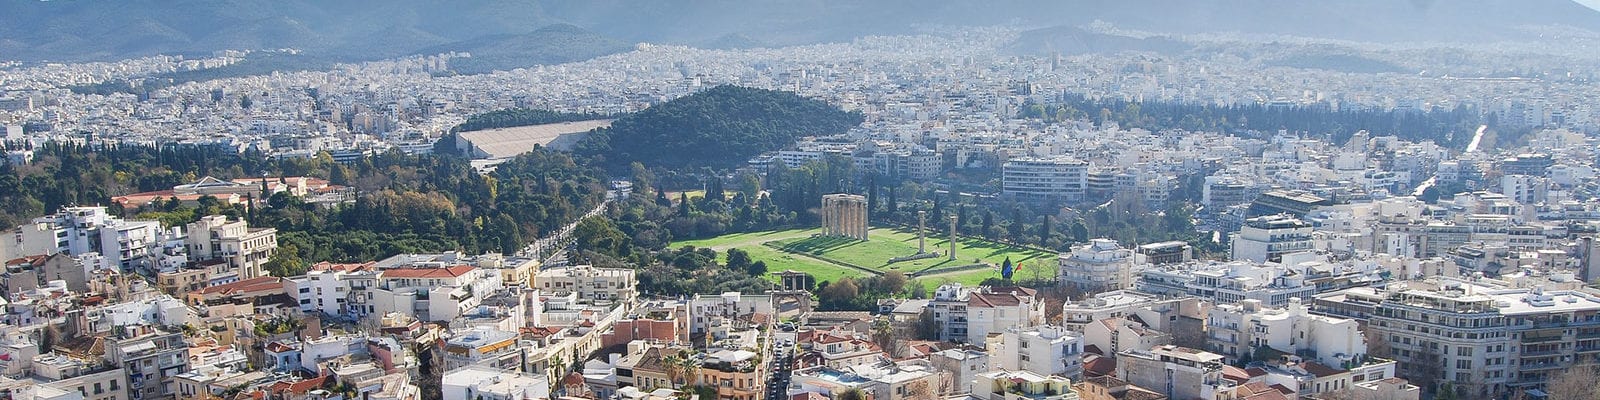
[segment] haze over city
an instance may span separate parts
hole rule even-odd
[[[1254,0],[776,1],[308,0],[128,1],[17,1],[0,3],[0,302],[0,398],[31,400],[525,400],[536,399],[931,400],[1600,399],[1600,86],[1600,0],[1263,2]]]

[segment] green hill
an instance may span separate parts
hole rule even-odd
[[[610,128],[596,131],[574,149],[578,154],[592,158],[616,170],[636,160],[648,166],[676,169],[704,167],[731,168],[742,164],[755,155],[792,145],[799,137],[842,133],[864,120],[859,113],[846,112],[826,103],[787,92],[724,85],[660,104],[616,120]]]

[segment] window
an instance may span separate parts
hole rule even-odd
[[[97,382],[93,384],[94,388],[94,394],[98,395],[104,393],[104,390],[101,383]]]
[[[110,382],[110,390],[115,391],[120,390],[119,381],[116,379],[112,379]]]
[[[1462,370],[1470,370],[1472,367],[1472,360],[1462,359],[1464,360],[1457,360],[1456,364],[1456,368]],[[1457,380],[1460,382],[1467,382],[1467,380]]]

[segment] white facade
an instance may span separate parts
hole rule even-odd
[[[441,387],[441,400],[519,400],[551,398],[549,393],[550,385],[548,378],[542,375],[530,375],[502,370],[479,367],[467,367],[446,372],[443,377]]]
[[[1082,371],[1082,335],[1060,326],[1042,325],[1033,327],[1009,329],[1003,333],[997,348],[988,349],[998,367],[1008,370],[1024,370],[1041,374],[1069,377],[1080,376]]]
[[[1237,261],[1249,261],[1260,263],[1280,260],[1283,254],[1315,249],[1311,234],[1313,230],[1312,226],[1298,219],[1283,215],[1275,215],[1247,219],[1238,233],[1233,235],[1231,259]]]
[[[1058,257],[1061,281],[1066,284],[1073,285],[1082,290],[1094,293],[1127,289],[1132,289],[1135,264],[1142,264],[1142,255],[1136,253],[1132,250],[1121,247],[1115,240],[1100,238],[1083,245],[1073,246],[1071,251]]]
[[[1085,199],[1088,183],[1088,162],[1069,158],[1018,158],[1005,162],[1002,169],[1002,191],[1004,195],[1027,199],[1047,199],[1052,198],[1070,201],[1079,201]]]
[[[1338,367],[1359,361],[1366,355],[1368,347],[1365,339],[1354,320],[1309,314],[1309,306],[1294,298],[1283,308],[1267,308],[1258,300],[1245,300],[1235,304],[1218,305],[1210,311],[1207,323],[1207,340],[1209,349],[1233,360],[1263,345],[1282,352],[1296,354],[1315,354],[1312,359],[1324,365]]]

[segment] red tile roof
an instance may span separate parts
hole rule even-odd
[[[476,269],[475,267],[466,265],[460,265],[456,266],[439,268],[408,268],[390,269],[382,271],[382,277],[387,278],[452,278],[461,276]]]
[[[282,290],[282,278],[269,276],[263,276],[242,280],[235,282],[207,287],[197,293],[204,295],[213,294],[229,295],[239,293],[261,291],[277,289]]]

